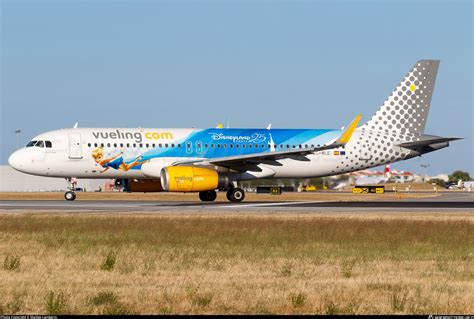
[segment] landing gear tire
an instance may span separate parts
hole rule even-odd
[[[205,201],[210,202],[215,201],[216,197],[217,199],[217,195],[216,191],[204,191],[206,192],[201,192],[199,193],[199,197],[201,201]]]
[[[67,201],[74,201],[76,198],[76,194],[74,192],[70,191],[69,191],[65,193],[64,196]]]
[[[228,200],[232,202],[241,202],[245,197],[245,191],[240,188],[234,188],[230,190],[228,190],[226,195]]]

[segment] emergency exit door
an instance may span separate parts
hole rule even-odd
[[[69,136],[69,158],[72,159],[82,159],[82,155],[81,134],[79,133],[70,133]]]

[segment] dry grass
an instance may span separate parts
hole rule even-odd
[[[400,200],[410,198],[428,198],[437,196],[436,194],[418,193],[408,193],[367,194],[363,195],[349,193],[331,192],[285,193],[281,195],[246,193],[245,202],[254,201],[366,201],[389,200]],[[144,201],[199,201],[198,193],[170,193],[166,192],[156,193],[133,193],[111,192],[100,192],[96,193],[92,192],[78,192],[76,200],[82,201],[85,200],[114,200],[133,201],[137,200]],[[64,200],[64,193],[56,192],[0,192],[0,200]],[[224,192],[219,192],[217,201],[228,202]]]
[[[197,313],[253,314],[276,313],[368,314],[395,313],[409,314],[450,313],[466,314],[473,313],[474,277],[473,257],[474,237],[474,219],[468,215],[452,219],[448,213],[443,219],[402,217],[318,216],[300,215],[296,216],[248,215],[243,216],[143,215],[72,214],[0,214],[0,258],[2,262],[8,256],[20,256],[21,262],[16,270],[0,269],[2,292],[0,296],[0,313],[152,314]],[[114,266],[102,269],[104,264],[111,264],[112,257]]]

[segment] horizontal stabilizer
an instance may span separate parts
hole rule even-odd
[[[412,149],[424,146],[452,141],[457,140],[463,139],[464,138],[456,137],[451,137],[449,138],[438,138],[422,140],[418,141],[408,142],[397,144],[397,145],[405,148]]]

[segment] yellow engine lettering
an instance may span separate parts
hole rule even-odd
[[[165,172],[161,172],[167,176],[162,176],[162,181],[164,181],[164,189],[171,192],[197,192],[215,190],[218,186],[218,173],[214,170],[205,168],[186,166],[172,166],[165,168]]]

